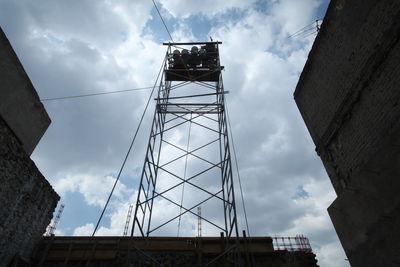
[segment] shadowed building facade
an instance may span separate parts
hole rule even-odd
[[[329,214],[349,260],[352,266],[400,266],[399,244],[400,240],[400,178],[400,42],[400,2],[367,0],[341,1],[337,0],[330,3],[320,31],[314,43],[295,91],[294,97],[316,147],[316,151],[320,157],[338,196],[328,209]]]
[[[34,88],[5,35],[0,28],[0,185],[0,266],[5,266],[13,259],[21,258],[28,262],[35,245],[39,242],[51,219],[59,197],[37,168],[35,164],[29,157],[49,125],[50,119],[41,102]]]

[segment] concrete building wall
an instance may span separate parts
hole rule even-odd
[[[21,142],[26,152],[30,155],[48,127],[51,121],[40,100],[29,78],[23,68],[4,33],[0,27],[0,30],[0,108],[0,113],[9,126],[14,132]]]
[[[351,173],[356,171],[380,145],[381,136],[388,131],[399,112],[400,108],[397,104],[400,94],[400,90],[395,90],[399,82],[399,53],[397,40],[399,31],[398,1],[374,1],[346,1],[342,8],[337,8],[335,3],[344,1],[333,1],[326,16],[321,30],[310,54],[295,92],[295,99],[314,141],[317,146],[317,151],[323,159],[336,191],[340,192]]]
[[[350,261],[353,266],[400,266],[400,254],[397,248],[400,241],[400,196],[398,192],[400,188],[400,104],[400,2],[393,0],[382,1],[368,0],[357,0],[349,1],[337,0],[331,2],[320,31],[314,43],[294,94],[296,102],[316,146],[316,151],[320,156],[338,196],[328,210],[342,244]]]
[[[4,266],[16,255],[29,259],[31,253],[34,247],[40,239],[51,219],[59,197],[39,171],[22,147],[19,141],[4,121],[0,116],[0,215],[0,266]]]
[[[48,182],[42,175],[30,158],[30,154],[49,125],[50,120],[30,81],[7,39],[0,28],[0,266],[6,266],[15,256],[29,260],[35,245],[39,242],[51,219],[59,197]]]

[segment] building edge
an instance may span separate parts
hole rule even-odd
[[[53,215],[55,209],[60,198],[50,184],[41,173],[29,156],[50,124],[50,119],[39,98],[37,93],[8,40],[0,28],[0,136],[0,237],[0,266],[6,266],[17,259],[21,259],[25,262],[29,262],[35,247],[41,239]]]

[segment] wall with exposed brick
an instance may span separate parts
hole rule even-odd
[[[23,258],[28,261],[33,251],[34,246],[39,242],[51,219],[59,197],[31,160],[30,155],[49,125],[50,119],[39,98],[31,82],[7,38],[0,27],[0,266],[6,266],[14,257]]]
[[[312,137],[317,146],[317,151],[321,156],[337,193],[341,191],[348,178],[378,149],[383,135],[393,127],[393,123],[397,123],[400,107],[398,103],[400,92],[397,88],[400,81],[399,75],[400,70],[399,61],[400,54],[398,41],[400,30],[399,1],[362,1],[346,1],[342,7],[336,7],[344,1],[332,1],[324,21],[323,26],[315,42],[296,89],[295,94],[295,99]]]
[[[399,230],[396,230],[399,222],[400,196],[398,192],[400,185],[399,173],[400,127],[400,2],[393,0],[384,1],[366,0],[349,1],[337,0],[331,2],[319,34],[316,39],[294,93],[295,100],[316,146],[316,150],[320,157],[330,178],[338,197],[329,209],[329,213],[348,257],[353,266],[398,266],[400,259],[396,253],[390,253],[400,242]]]
[[[34,247],[41,238],[51,220],[53,213],[59,199],[59,197],[48,182],[42,175],[34,163],[23,149],[21,144],[12,131],[0,116],[0,215],[0,266],[7,264],[14,256],[18,255],[24,258],[29,258]]]

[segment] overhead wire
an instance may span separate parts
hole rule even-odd
[[[140,128],[147,110],[158,82],[158,80],[162,72],[166,60],[166,56],[162,63],[152,90],[148,99],[145,107],[134,135],[130,144],[130,145],[118,174],[111,191],[106,202],[92,235],[93,236],[94,236],[96,232],[104,214],[107,207],[114,191],[117,184],[120,178],[120,176],[128,158],[132,148],[135,141]]]
[[[291,35],[293,36],[290,38],[301,37],[299,38],[303,37],[311,32],[314,33],[316,31],[316,27],[312,27],[310,28],[309,28],[295,35]]]
[[[162,16],[161,13],[158,8],[154,0],[152,0],[153,4],[156,9],[159,16],[168,34],[173,44],[174,43],[175,43],[171,34],[169,30],[167,25],[166,25],[165,21]],[[185,64],[185,68],[188,74],[189,79],[192,80],[192,78],[190,72]],[[173,46],[177,48],[178,48],[178,46],[174,45]]]
[[[96,226],[92,235],[93,237],[97,230],[101,220],[107,207],[114,190],[118,181],[119,181],[120,175],[123,169],[131,150],[142,122],[152,96],[159,77],[162,70],[162,66],[157,77],[156,82],[153,88],[141,118],[130,146],[126,155],[111,192],[104,207]],[[236,152],[234,144],[232,132],[229,117],[227,114],[228,123],[229,125],[233,151],[234,153],[235,163],[238,175],[239,185],[241,194],[242,202],[246,223],[246,228],[249,236],[250,236],[250,232],[248,223],[247,214],[245,206],[240,174],[238,166]],[[174,42],[173,38],[154,0],[152,0],[153,4],[172,42]],[[101,93],[86,95],[56,98],[52,99],[44,99],[43,101],[79,97],[87,96],[104,94],[113,93],[118,93],[116,92],[104,92],[106,93]],[[181,201],[181,207],[182,209],[183,196],[184,192],[184,188],[183,186]],[[186,176],[187,160],[187,155],[186,157],[185,168],[185,172],[184,176]],[[191,123],[189,129],[189,136],[187,146],[189,146]],[[179,217],[178,233],[179,237],[180,218]],[[130,90],[122,90],[118,92],[135,90],[134,88]],[[145,88],[138,88],[137,90],[142,89],[147,89]],[[163,66],[165,62],[165,59],[162,65]]]
[[[290,38],[294,35],[295,35],[300,32],[306,29],[307,28],[308,28],[314,24],[316,22],[313,22],[309,24],[300,29],[293,33],[289,36],[287,37]]]
[[[305,38],[314,34],[318,33],[318,30],[316,30],[312,31],[312,32],[302,36],[302,38]]]
[[[50,101],[66,99],[78,98],[85,97],[93,96],[104,95],[112,94],[126,92],[134,91],[147,90],[148,90],[154,87],[152,86],[148,87],[134,88],[133,89],[119,90],[115,91],[103,92],[88,94],[76,95],[70,96],[66,96],[50,98],[45,98],[39,100],[41,101]]]
[[[288,36],[288,39],[296,37],[306,37],[317,32],[318,32],[319,28],[320,25],[318,24],[321,20],[322,19],[318,19],[313,22],[307,25],[300,29]],[[312,32],[313,33],[309,34],[311,30]],[[305,35],[307,36],[304,36]]]
[[[174,41],[170,32],[160,12],[154,0],[152,0],[153,3],[158,13],[159,17],[160,17],[165,28],[172,42],[174,43]]]
[[[149,87],[137,88],[124,90],[112,91],[108,92],[104,92],[88,94],[76,95],[70,96],[66,96],[50,98],[46,98],[40,99],[42,102],[45,101],[50,101],[66,99],[78,98],[83,97],[94,96],[110,94],[125,92],[133,91],[144,90],[154,88],[151,86]],[[161,20],[172,42],[174,42],[174,41],[170,32],[158,8],[154,0],[152,0],[152,1]]]
[[[225,104],[226,109],[227,119],[232,146],[235,163],[238,179],[242,204],[243,208],[243,210],[247,232],[247,236],[251,238],[251,235],[247,216],[247,212],[245,203],[241,180],[241,176],[240,174],[236,151],[235,144],[233,137],[232,129],[229,114],[227,101]],[[250,266],[255,266],[255,261],[253,253],[250,253],[252,265]]]
[[[290,38],[301,37],[304,35],[310,33],[308,32],[312,32],[316,30],[315,27],[310,27],[312,28],[309,28],[295,35],[291,35],[293,36]]]

